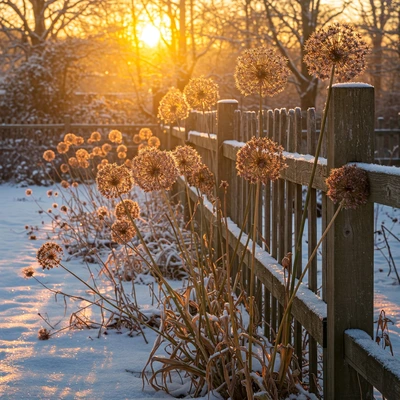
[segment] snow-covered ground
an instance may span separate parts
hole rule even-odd
[[[148,345],[141,336],[131,337],[127,334],[109,330],[108,335],[101,334],[98,339],[98,330],[63,331],[46,341],[38,340],[37,335],[40,327],[48,327],[38,314],[49,320],[56,330],[67,326],[70,313],[79,303],[68,300],[68,310],[65,314],[64,298],[53,295],[32,279],[23,279],[21,271],[24,267],[35,266],[36,276],[44,283],[66,292],[81,295],[86,294],[86,288],[60,267],[44,273],[36,262],[36,251],[47,238],[50,226],[41,224],[41,217],[37,214],[38,207],[31,197],[25,197],[25,189],[0,184],[0,399],[105,399],[149,399],[172,398],[166,394],[142,385],[141,372],[146,362],[155,337],[153,332],[145,329]],[[382,253],[376,252],[375,263],[375,305],[376,317],[383,308],[387,317],[394,321],[394,325],[389,325],[394,354],[400,354],[400,286],[396,284],[394,272],[388,277],[388,264]],[[395,215],[396,211],[385,207],[378,212],[378,227],[383,219],[387,227],[393,229],[396,235],[400,237],[400,224],[391,220],[387,214]],[[35,198],[40,200],[44,209],[49,208],[53,201],[46,196],[47,187],[33,187]],[[135,288],[139,303],[146,307],[151,301],[148,286],[140,285]],[[81,275],[88,273],[78,259],[67,262],[69,268]],[[400,244],[393,236],[390,240],[392,254],[396,262],[400,260]],[[29,240],[25,227],[39,225],[37,240]],[[180,282],[172,282],[176,287]]]

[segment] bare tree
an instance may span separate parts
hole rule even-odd
[[[22,58],[28,59],[33,52],[41,52],[44,48],[46,41],[57,38],[61,32],[67,33],[68,28],[76,27],[79,19],[90,15],[93,19],[98,5],[102,2],[99,0],[0,0],[0,28],[2,61],[12,65],[17,61]]]
[[[303,61],[304,53],[304,44],[307,40],[318,28],[322,27],[330,22],[341,14],[347,6],[348,2],[343,2],[342,6],[334,10],[326,6],[322,6],[320,0],[296,0],[292,1],[270,0],[263,0],[268,25],[270,30],[269,39],[272,45],[276,46],[279,50],[289,61],[288,65],[294,77],[294,81],[301,101],[301,109],[306,110],[310,107],[314,107],[316,103],[318,84],[318,79],[309,75],[307,68]]]
[[[371,40],[371,53],[369,66],[369,70],[372,76],[372,81],[375,88],[376,98],[376,107],[378,112],[382,112],[384,89],[384,78],[392,78],[394,74],[399,78],[400,36],[400,2],[391,0],[359,0],[357,9],[359,10],[360,20],[360,28],[367,33]]]

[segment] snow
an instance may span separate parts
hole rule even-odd
[[[291,159],[305,161],[310,162],[308,163],[313,164],[315,159],[315,156],[307,154],[292,153],[284,151],[283,154],[286,158]],[[323,157],[319,157],[318,160],[318,164],[323,165],[327,165],[327,159]]]
[[[361,163],[350,163],[351,165],[355,165],[358,167],[367,171],[385,174],[400,176],[400,168],[395,166],[386,166],[377,164]]]
[[[335,88],[373,88],[373,86],[369,84],[365,83],[357,82],[347,82],[345,83],[337,83],[332,86]]]
[[[119,399],[162,399],[171,397],[163,392],[158,392],[143,383],[141,375],[156,336],[152,330],[144,329],[148,343],[139,335],[132,337],[125,331],[108,330],[108,335],[100,333],[98,329],[82,330],[63,330],[46,341],[37,340],[38,329],[48,327],[38,315],[48,318],[55,330],[67,327],[70,313],[78,308],[81,302],[67,300],[68,309],[65,313],[64,298],[52,294],[32,279],[24,279],[21,274],[21,268],[35,266],[37,277],[48,286],[55,286],[58,290],[87,296],[86,288],[60,268],[44,272],[38,266],[35,258],[37,250],[50,234],[50,227],[42,215],[37,214],[38,206],[30,197],[25,197],[25,189],[7,185],[0,185],[0,269],[2,273],[0,283],[0,399],[100,399],[104,398]],[[383,254],[375,251],[375,310],[376,320],[381,309],[386,310],[386,315],[394,324],[389,323],[390,338],[395,356],[400,355],[400,290],[393,273],[388,277],[388,263]],[[388,216],[397,216],[397,211],[385,206],[378,206],[375,212],[377,230],[382,223],[399,237],[400,225]],[[136,285],[136,294],[145,314],[150,315],[157,312],[152,306],[148,285]],[[322,316],[326,315],[325,304],[314,295],[308,298],[309,291],[300,289],[300,295],[305,297],[304,301],[315,305],[315,311]],[[371,350],[390,363],[391,357],[387,348],[384,352],[387,356],[382,356],[383,350],[368,337],[368,341],[358,332],[357,340],[363,341],[363,347],[368,345]],[[283,280],[281,268],[258,247],[257,258],[266,263],[276,276]],[[45,196],[48,188],[32,187],[39,204],[46,210],[55,201]],[[71,270],[88,276],[88,272],[78,258],[65,263]],[[400,243],[391,238],[391,248],[395,261],[399,260]],[[30,240],[25,229],[26,225],[40,228],[35,233],[37,240]],[[180,287],[183,282],[169,281],[174,288]],[[234,232],[237,226],[229,220],[230,227]],[[217,399],[216,394],[203,398]],[[143,281],[150,284],[149,279],[144,276]],[[206,201],[207,206],[212,210],[212,204]]]
[[[238,101],[234,99],[222,99],[224,100],[220,100],[216,103],[227,104],[238,104]]]
[[[345,331],[349,336],[353,338],[357,344],[367,351],[367,353],[381,363],[386,370],[390,371],[394,374],[400,379],[400,359],[396,357],[392,357],[389,353],[378,346],[376,344],[367,333],[361,330],[355,329],[350,329]]]

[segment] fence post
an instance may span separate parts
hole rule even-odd
[[[69,133],[71,129],[71,116],[69,115],[65,115],[64,118],[64,127],[65,133]]]
[[[325,399],[331,400],[338,399],[372,399],[372,387],[344,361],[344,330],[352,328],[362,329],[372,337],[373,332],[373,203],[370,202],[356,210],[342,210],[328,234],[327,241],[327,293],[326,297],[328,314],[327,331],[327,370],[324,374],[324,383]],[[366,84],[338,84],[333,87],[331,103],[328,116],[328,169],[340,167],[351,162],[362,162],[371,163],[374,159],[374,88]],[[330,221],[337,207],[332,201],[327,200],[327,221]]]
[[[216,165],[214,173],[216,173],[216,183],[218,187],[222,180],[232,183],[232,176],[231,161],[223,156],[223,142],[226,140],[232,140],[234,137],[234,130],[235,112],[238,108],[238,101],[231,99],[229,100],[219,100],[217,106],[217,146]],[[231,205],[229,199],[231,196],[227,195],[227,216],[231,217]],[[219,198],[222,200],[224,196],[223,193],[223,189],[218,189]],[[227,193],[231,193],[229,187]]]

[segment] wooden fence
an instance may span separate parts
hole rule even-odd
[[[373,232],[374,202],[400,208],[400,169],[371,164],[374,159],[374,90],[370,85],[356,86],[341,84],[333,88],[324,149],[324,157],[320,157],[312,190],[307,223],[308,254],[303,254],[303,264],[314,249],[321,234],[317,229],[317,195],[321,193],[322,230],[326,227],[337,208],[326,196],[326,179],[330,169],[353,163],[366,170],[369,178],[371,193],[369,203],[358,210],[343,210],[335,221],[322,247],[321,269],[314,260],[308,275],[308,282],[304,282],[294,301],[292,311],[294,320],[292,342],[300,363],[307,363],[308,371],[303,380],[308,381],[311,392],[316,392],[322,380],[324,399],[373,399],[373,386],[388,399],[400,399],[400,361],[390,356],[373,341]],[[304,142],[301,110],[297,108],[289,110],[283,109],[265,112],[262,116],[262,134],[285,146],[288,168],[282,172],[279,181],[263,186],[260,195],[259,225],[263,240],[257,239],[256,262],[256,297],[265,335],[272,338],[282,316],[285,286],[284,273],[280,261],[293,247],[299,231],[303,203],[302,198],[303,187],[309,183],[317,134],[315,109],[307,111],[307,134]],[[244,143],[257,133],[257,113],[237,111],[238,103],[234,100],[223,100],[218,103],[217,113],[191,113],[185,129],[171,128],[167,143],[169,149],[189,142],[197,148],[205,163],[214,171],[218,182],[224,180],[229,182],[228,223],[227,234],[223,228],[225,238],[233,247],[236,243],[238,229],[243,223],[245,206],[250,196],[252,214],[254,210],[255,187],[238,177],[235,168],[236,153]],[[243,286],[248,289],[251,246],[246,244],[246,234],[239,247],[246,265],[241,275]],[[251,227],[250,222],[245,225],[245,232],[249,235]],[[206,207],[204,212],[211,217],[213,210]],[[192,192],[193,201],[197,200],[196,193]],[[304,357],[304,347],[308,354]]]

